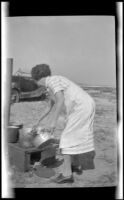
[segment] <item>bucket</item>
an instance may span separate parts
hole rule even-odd
[[[14,126],[15,128],[15,126],[19,128],[20,129],[24,128],[23,127],[23,124],[18,124],[13,122],[12,124],[12,122],[8,125],[10,126]]]
[[[18,141],[19,133],[19,127],[17,126],[8,126],[8,132],[7,130],[8,134],[8,142],[11,143],[16,143]]]

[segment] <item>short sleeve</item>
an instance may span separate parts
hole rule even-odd
[[[47,83],[47,86],[51,88],[54,94],[60,91],[63,91],[64,90],[64,86],[63,86],[61,81],[59,77],[55,76],[54,77],[50,77]]]

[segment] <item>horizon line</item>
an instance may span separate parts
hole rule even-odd
[[[92,85],[84,83],[82,83],[76,82],[80,85],[83,85],[85,87],[111,87],[116,89],[116,86],[112,85]]]

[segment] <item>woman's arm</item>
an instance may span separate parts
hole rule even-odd
[[[50,128],[53,129],[56,127],[57,121],[62,110],[64,106],[64,96],[62,91],[60,91],[56,93],[55,96],[55,103],[53,107],[54,107],[54,110],[52,118],[50,125]]]

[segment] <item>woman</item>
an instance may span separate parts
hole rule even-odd
[[[81,174],[83,169],[88,169],[94,168],[93,161],[95,151],[94,147],[93,134],[93,124],[95,112],[95,104],[92,98],[80,87],[68,79],[62,76],[51,76],[51,71],[48,65],[43,64],[33,67],[31,72],[33,79],[35,79],[39,85],[43,85],[47,87],[48,91],[51,95],[55,97],[54,112],[52,116],[51,123],[50,122],[49,127],[53,132],[56,127],[59,116],[64,106],[66,107],[66,124],[65,128],[62,133],[60,140],[60,145],[59,145],[62,155],[63,153],[64,161],[62,170],[59,175],[54,181],[58,183],[70,183],[74,182],[73,173],[74,172]],[[88,161],[90,163],[87,166]]]

